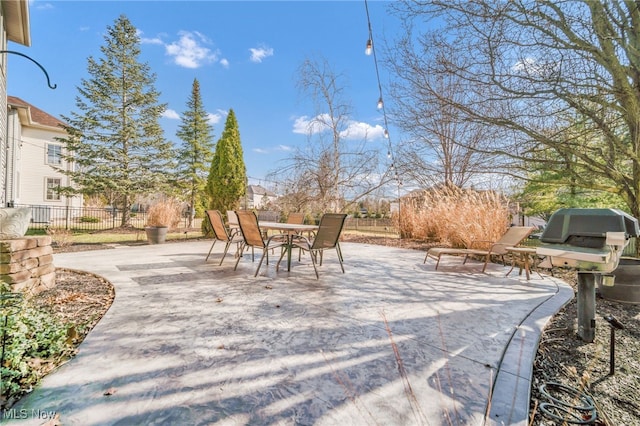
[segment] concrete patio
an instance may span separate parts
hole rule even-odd
[[[91,271],[108,279],[115,286],[116,298],[110,310],[81,344],[78,355],[49,376],[30,395],[13,408],[13,419],[5,419],[7,424],[42,424],[55,411],[63,425],[496,425],[527,425],[530,379],[539,336],[548,319],[573,297],[573,290],[563,281],[534,274],[529,282],[501,265],[491,265],[485,274],[480,263],[470,261],[462,266],[460,258],[443,259],[437,272],[430,261],[423,265],[424,252],[363,244],[342,243],[346,274],[342,274],[334,252],[327,252],[317,281],[308,255],[299,263],[295,257],[290,273],[284,268],[276,273],[273,259],[254,279],[255,264],[246,253],[235,272],[232,253],[218,266],[223,247],[219,242],[207,264],[204,260],[211,242],[201,241],[130,247],[55,255],[55,266]]]

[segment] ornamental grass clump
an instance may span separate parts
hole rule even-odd
[[[169,198],[157,202],[152,205],[147,212],[147,226],[154,227],[163,227],[174,228],[178,226],[181,215],[181,208],[180,204],[177,200]]]
[[[400,212],[397,225],[401,231],[403,237],[408,238],[433,241],[446,246],[465,248],[483,248],[482,241],[494,241],[500,238],[511,223],[511,216],[508,200],[502,195],[492,191],[485,191],[465,190],[457,188],[440,188],[425,191],[421,195],[402,201]]]

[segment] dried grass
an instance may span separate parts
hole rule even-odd
[[[441,244],[453,247],[470,248],[487,248],[478,242],[486,242],[495,241],[501,237],[510,224],[510,214],[508,200],[498,193],[486,191],[463,190],[456,188],[441,188],[423,192],[422,196],[403,201],[400,210],[400,214],[396,219],[402,236],[406,238],[435,241]]]
[[[170,228],[174,228],[178,226],[181,216],[181,205],[177,200],[170,198],[155,202],[149,209],[147,213],[147,226],[166,226]]]
[[[47,228],[46,232],[51,238],[57,247],[66,247],[70,246],[73,242],[73,234],[71,230],[60,228]]]

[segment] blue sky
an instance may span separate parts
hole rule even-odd
[[[384,155],[389,149],[383,136],[383,116],[376,106],[379,94],[373,57],[363,54],[369,33],[364,1],[59,1],[35,0],[30,2],[31,47],[9,43],[9,49],[29,55],[46,69],[56,90],[48,89],[44,74],[32,62],[14,55],[8,55],[8,94],[19,97],[57,117],[76,111],[75,98],[82,78],[87,78],[87,57],[100,57],[106,28],[113,25],[119,15],[124,14],[140,32],[142,53],[140,60],[148,63],[157,76],[156,87],[161,93],[160,102],[168,104],[168,109],[161,121],[167,139],[180,142],[175,135],[195,78],[199,80],[204,106],[210,115],[216,141],[222,133],[226,112],[232,107],[238,120],[250,183],[268,184],[261,180],[271,171],[282,165],[281,160],[291,154],[294,147],[306,144],[305,124],[315,113],[313,106],[296,88],[296,71],[306,58],[322,57],[327,59],[335,72],[346,75],[345,97],[353,103],[353,129],[367,130],[369,143],[376,144]],[[380,44],[384,38],[391,38],[400,27],[394,16],[387,12],[388,1],[369,1],[368,6],[374,40]],[[388,80],[383,65],[379,64],[383,94]],[[389,129],[393,142],[395,130]]]

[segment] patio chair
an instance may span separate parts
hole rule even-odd
[[[245,210],[243,211],[239,210],[235,212],[238,218],[239,225],[244,242],[245,247],[258,248],[262,250],[262,255],[260,259],[259,264],[254,275],[256,277],[260,269],[264,259],[267,258],[267,265],[268,263],[268,251],[274,248],[283,246],[287,244],[287,240],[281,240],[274,237],[280,237],[279,234],[266,238],[265,239],[258,223],[258,218],[254,212]],[[236,270],[241,257],[239,256],[233,269]]]
[[[343,264],[343,258],[339,243],[339,238],[343,228],[347,214],[341,214],[327,213],[322,216],[320,222],[318,229],[314,237],[310,239],[298,234],[292,242],[292,245],[310,253],[314,269],[317,279],[319,279],[317,264],[322,265],[324,250],[331,249],[336,250],[341,269],[343,273],[345,272]],[[320,259],[318,263],[318,255]]]
[[[304,213],[291,212],[287,217],[286,223],[293,224],[304,224]],[[299,234],[299,232],[295,232],[295,236]],[[285,235],[281,235],[282,238],[286,237]]]
[[[234,230],[239,230],[238,218],[234,210],[228,210],[226,211],[227,215],[227,222],[229,229]]]
[[[507,249],[518,245],[536,228],[532,227],[511,226],[500,239],[494,242],[490,242],[489,248],[485,250],[469,248],[458,248],[436,247],[428,250],[423,263],[429,258],[436,260],[436,264],[435,269],[437,270],[442,255],[464,256],[463,264],[465,264],[469,256],[474,255],[480,257],[484,257],[484,263],[482,272],[485,272],[488,263],[492,256],[499,256],[505,265],[504,255],[507,254]],[[475,243],[482,241],[476,241]]]
[[[212,227],[214,234],[214,240],[205,260],[205,263],[210,256],[213,248],[217,241],[221,241],[225,243],[224,253],[219,264],[221,266],[231,244],[237,244],[235,255],[239,257],[242,252],[242,247],[244,243],[244,239],[243,239],[239,229],[232,229],[230,230],[225,227],[221,213],[217,210],[207,210],[206,213]]]
[[[305,216],[304,213],[300,212],[290,212],[287,218],[287,223],[298,224],[304,224],[304,220]]]

